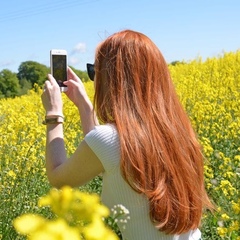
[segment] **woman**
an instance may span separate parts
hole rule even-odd
[[[189,120],[178,99],[165,61],[159,50],[151,40],[143,34],[128,30],[111,35],[97,47],[94,66],[88,65],[90,78],[94,79],[95,86],[94,109],[87,95],[81,81],[72,70],[68,68],[68,81],[63,83],[69,87],[66,94],[79,110],[83,131],[85,137],[71,157],[67,159],[64,145],[62,120],[62,102],[59,88],[54,78],[49,74],[42,97],[43,104],[46,111],[47,130],[46,159],[47,174],[50,182],[53,186],[60,187],[64,185],[79,186],[84,184],[99,174],[103,172],[102,202],[110,208],[117,204],[121,204],[129,210],[130,217],[125,230],[119,225],[124,239],[132,240],[161,239],[201,239],[201,234],[198,228],[204,207],[210,207],[211,204],[204,188],[203,169],[203,158],[200,147]],[[104,124],[99,125],[97,118]]]

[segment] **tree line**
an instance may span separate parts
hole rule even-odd
[[[26,61],[21,63],[18,69],[18,70],[17,74],[7,69],[3,69],[0,73],[0,99],[3,98],[12,98],[18,96],[20,96],[26,94],[29,90],[33,88],[36,83],[38,85],[42,87],[47,78],[47,74],[50,72],[50,68],[43,64],[33,61]],[[81,79],[83,81],[89,81],[89,78],[86,71],[84,71],[78,70],[72,67],[71,67],[74,71]]]

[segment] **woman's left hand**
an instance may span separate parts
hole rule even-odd
[[[46,116],[53,115],[63,115],[63,106],[61,93],[60,88],[56,81],[51,74],[48,74],[48,79],[50,79],[46,81],[44,86],[44,90],[41,97],[43,105],[46,111]]]

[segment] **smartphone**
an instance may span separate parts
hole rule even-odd
[[[51,73],[57,82],[59,86],[61,91],[63,92],[67,90],[67,86],[62,83],[65,81],[67,81],[67,50],[53,49],[51,50],[50,51],[50,59]]]

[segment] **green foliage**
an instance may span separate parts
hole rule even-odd
[[[11,72],[10,70],[5,69],[0,72],[0,98],[10,97],[14,97],[18,95],[19,93],[20,86],[16,74]]]
[[[26,61],[21,63],[18,69],[18,74],[14,73],[7,69],[2,70],[0,73],[0,98],[7,98],[11,97],[20,96],[28,93],[29,90],[33,88],[36,83],[38,86],[42,86],[46,80],[47,79],[47,75],[50,71],[49,67],[46,66],[37,62],[31,61]],[[71,67],[73,70],[82,81],[85,82],[89,81],[89,78],[87,73],[88,72],[79,70],[73,67]]]
[[[27,93],[31,88],[32,90],[32,83],[27,80],[28,79],[23,78],[21,81],[21,84],[20,95],[28,94]]]
[[[32,87],[35,83],[39,85],[39,86],[43,85],[47,77],[47,75],[49,72],[49,68],[46,66],[42,64],[32,61],[25,61],[27,62],[22,62],[19,67],[18,70],[17,76],[20,82],[21,86],[25,85],[23,81],[26,80],[31,83],[31,85]]]

